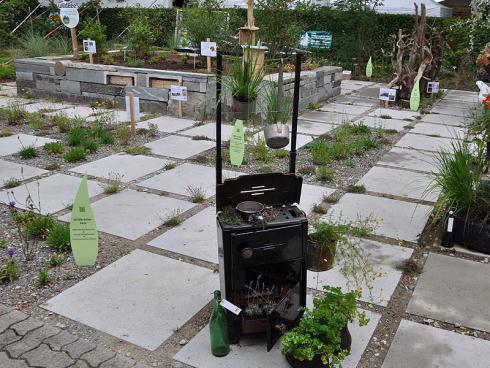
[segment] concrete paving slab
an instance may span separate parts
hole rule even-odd
[[[117,110],[106,109],[102,110],[96,110],[96,115],[90,116],[86,118],[86,122],[103,121],[108,124],[117,124],[125,122],[129,122],[129,119],[127,118],[127,114],[125,110]],[[148,114],[140,113],[140,118],[145,116]],[[139,128],[138,123],[136,128]]]
[[[326,187],[307,184],[303,183],[302,188],[301,197],[299,207],[308,214],[310,214],[315,204],[318,204],[322,202],[324,196],[328,196],[335,192],[335,189],[330,188]]]
[[[465,128],[443,125],[439,124],[421,123],[417,123],[414,128],[410,130],[410,133],[415,134],[420,134],[430,136],[438,136],[442,137],[460,139],[464,139],[466,132]]]
[[[173,135],[145,144],[145,146],[151,149],[153,154],[183,159],[186,159],[190,157],[201,153],[215,147],[215,143],[211,141],[205,141],[193,140],[188,137],[182,137]]]
[[[399,281],[402,274],[400,267],[405,260],[409,259],[413,251],[412,249],[389,244],[385,244],[372,240],[352,238],[352,241],[359,242],[366,254],[370,263],[376,272],[382,273],[382,276],[377,277],[372,283],[373,288],[371,292],[366,285],[362,285],[362,293],[361,300],[383,306],[387,305]],[[308,271],[308,287],[313,289],[322,290],[324,285],[329,285],[337,287],[341,287],[344,292],[347,292],[355,287],[355,285],[349,285],[349,281],[340,271],[340,265],[336,265],[333,269],[323,272],[314,272]]]
[[[97,110],[87,106],[83,106],[79,105],[77,106],[72,107],[59,111],[51,112],[46,114],[47,116],[51,116],[62,115],[72,119],[78,118],[83,119],[85,119],[90,116],[96,114]]]
[[[0,138],[0,156],[5,156],[17,153],[24,147],[34,146],[35,147],[39,147],[44,146],[44,144],[58,141],[53,139],[47,138],[24,134],[23,133]]]
[[[427,188],[432,181],[432,177],[427,174],[418,173],[392,168],[379,167],[374,166],[358,181],[357,185],[364,185],[367,191],[397,196],[412,199],[422,200],[434,202],[437,200],[439,193],[434,192],[426,193]]]
[[[379,95],[379,88],[381,88],[377,85],[372,85],[357,90],[355,91],[355,95],[371,98],[377,98]]]
[[[301,134],[317,136],[322,135],[338,127],[338,125],[303,120],[299,120],[297,127],[297,132]],[[290,130],[292,130],[291,122],[290,124],[289,122]]]
[[[193,203],[181,200],[133,190],[125,190],[92,203],[92,207],[96,221],[98,230],[128,239],[134,240],[162,225],[166,217],[178,211],[184,212],[195,206]],[[61,220],[69,222],[72,214],[67,214],[59,218]]]
[[[70,108],[71,108],[75,105],[68,104],[58,103],[47,101],[43,101],[41,102],[40,102],[24,105],[23,108],[26,112],[31,113],[35,113],[40,111],[45,112],[48,110],[60,110]]]
[[[340,217],[354,221],[367,218],[378,219],[379,222],[374,230],[374,234],[408,241],[416,242],[418,236],[423,230],[429,215],[432,210],[431,206],[417,204],[385,198],[361,194],[347,193],[334,205],[331,208],[328,216],[332,215],[334,219]]]
[[[350,105],[338,103],[329,103],[319,108],[320,111],[327,111],[341,113],[345,114],[360,115],[364,113],[370,109],[372,107],[368,106],[362,106]]]
[[[216,209],[214,206],[207,208],[186,220],[176,227],[169,230],[163,234],[149,242],[148,245],[163,249],[195,258],[218,264],[218,247],[216,217]]]
[[[416,116],[420,115],[418,114],[420,113],[409,110],[400,110],[385,108],[379,108],[367,114],[370,116],[381,117],[383,116],[388,117],[388,115],[392,119],[396,119],[400,120],[407,119],[411,119],[413,120]]]
[[[402,320],[382,366],[382,368],[433,368],[437,367],[452,368],[458,368],[462,367],[473,368],[488,368],[488,357],[490,354],[490,342],[488,341],[433,327],[405,320]]]
[[[367,106],[371,107],[376,106],[379,104],[379,100],[375,99],[364,98],[352,96],[336,96],[332,101],[336,103],[346,104],[348,105]]]
[[[198,136],[203,136],[216,141],[216,123],[208,123],[203,125],[199,126],[180,132],[180,134],[193,137]],[[229,141],[233,130],[233,126],[226,124],[222,124],[221,139],[223,141]]]
[[[43,169],[26,165],[19,164],[3,160],[0,160],[0,188],[4,186],[5,182],[6,181],[13,178],[19,180],[25,180],[44,174],[49,172]]]
[[[140,250],[135,250],[128,255],[120,259],[49,300],[41,307],[146,349],[154,350],[211,300],[213,290],[219,288],[218,275],[211,270]]]
[[[34,102],[34,100],[25,99],[21,98],[5,97],[0,97],[0,108],[7,108],[11,106],[28,104]]]
[[[303,134],[297,134],[296,147],[296,149],[299,149],[315,139],[312,136]],[[264,133],[265,132],[261,131],[260,132],[255,134],[252,138],[252,142],[256,142],[259,139],[264,139]],[[285,150],[290,151],[291,149],[291,140],[288,145],[284,148]],[[303,124],[303,122],[298,122],[298,125]],[[292,132],[290,130],[290,139],[291,137]]]
[[[447,94],[445,95],[444,99],[448,99],[452,100],[470,102],[481,102],[479,101],[478,100],[478,94],[477,92],[473,92],[457,90],[449,90]]]
[[[378,161],[377,165],[381,164],[383,165],[406,169],[416,170],[430,173],[439,171],[437,167],[437,162],[435,154],[428,152],[422,152],[406,148],[394,147]]]
[[[31,197],[37,213],[52,214],[70,206],[72,204],[82,179],[76,177],[62,174],[56,174],[51,176],[32,181],[24,185],[0,192],[0,202],[9,203],[9,197],[14,199],[18,208],[26,209],[26,202],[29,196]],[[89,180],[88,185],[89,196],[92,197],[103,192],[103,189],[99,183]]]
[[[464,108],[468,109],[477,107],[480,104],[477,102],[471,102],[459,100],[443,98],[433,105],[433,107],[445,107],[443,106],[454,108]]]
[[[3,96],[12,97],[16,97],[18,96],[17,89],[15,88],[0,88],[0,95]]]
[[[446,106],[436,106],[431,109],[430,112],[433,113],[446,115],[455,116],[467,117],[470,113],[469,109],[465,108],[458,108],[450,106],[444,105]]]
[[[140,155],[130,155],[122,153],[118,153],[107,157],[78,166],[70,170],[70,171],[93,176],[100,178],[111,179],[119,178],[122,182],[127,183],[156,171],[162,169],[166,163],[170,163],[171,161]]]
[[[467,327],[490,332],[490,310],[488,306],[488,281],[490,277],[490,267],[486,264],[438,254],[431,253],[428,257],[414,293],[407,308],[408,313],[415,314],[451,323],[458,323]]]
[[[415,149],[420,150],[437,152],[444,151],[452,151],[451,139],[447,138],[426,136],[422,135],[412,134],[409,133],[402,137],[396,144],[397,147],[402,147]]]
[[[452,126],[464,126],[465,124],[465,118],[460,116],[453,116],[437,114],[426,114],[422,116],[421,122],[422,122]]]
[[[348,79],[350,80],[342,80],[341,83],[342,88],[346,87],[355,88],[360,88],[368,86],[371,86],[375,84],[375,82],[358,80],[352,79]]]
[[[394,119],[383,119],[378,117],[370,116],[365,116],[355,121],[355,123],[362,122],[366,125],[372,128],[378,128],[386,130],[395,130],[398,132],[403,130],[406,125],[410,124],[410,122],[402,120]]]
[[[148,129],[149,125],[153,124],[157,126],[159,131],[162,132],[171,133],[179,131],[185,129],[189,128],[195,125],[196,121],[188,119],[183,119],[170,116],[161,116],[159,117],[140,122],[137,125],[138,128],[144,128]]]
[[[231,352],[225,357],[217,358],[211,354],[210,349],[209,326],[205,326],[191,341],[174,356],[174,360],[188,365],[195,368],[290,368],[290,366],[281,351],[280,342],[277,342],[271,351],[267,353],[266,346],[265,335],[252,335],[244,336],[238,345],[231,345]],[[366,316],[371,320],[365,327],[359,327],[357,320],[349,324],[349,330],[352,336],[352,345],[350,355],[346,357],[343,363],[343,368],[355,368],[357,365],[379,321],[380,315],[372,312],[366,311]],[[307,297],[309,300],[311,305],[311,298]]]
[[[321,111],[310,111],[303,114],[299,117],[299,120],[304,121],[314,121],[322,123],[336,124],[340,124],[344,122],[349,122],[357,116],[351,114],[347,114],[331,112]]]
[[[185,163],[172,169],[150,178],[138,184],[139,186],[177,194],[188,196],[190,195],[188,188],[190,187],[202,189],[206,197],[209,198],[215,194],[215,186],[216,180],[215,168],[210,166],[203,166],[190,163]],[[224,170],[223,173],[223,178],[231,178],[239,175],[241,173]]]

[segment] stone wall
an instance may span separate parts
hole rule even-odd
[[[184,116],[200,119],[208,117],[215,112],[216,79],[214,75],[209,74],[135,68],[109,65],[100,65],[69,61],[64,57],[43,57],[45,58],[16,59],[17,88],[34,96],[49,97],[65,101],[88,103],[103,100],[113,101],[117,107],[125,108],[124,96],[130,91],[139,97],[141,110],[177,116],[179,102],[169,99],[170,85],[182,85],[188,88],[188,101],[183,103]],[[310,103],[318,103],[339,94],[342,72],[341,67],[322,67],[315,70],[302,72],[300,95],[300,111],[306,110]],[[287,72],[284,78],[284,91],[293,94],[294,75]],[[232,110],[230,93],[224,95],[224,111],[226,116]],[[263,83],[277,83],[277,74],[267,75]],[[261,106],[260,100],[257,105]]]

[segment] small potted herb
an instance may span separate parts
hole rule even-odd
[[[360,296],[360,292],[354,291],[347,293],[342,293],[339,287],[324,286],[324,294],[320,297],[313,299],[313,309],[304,308],[304,313],[297,327],[284,334],[281,342],[283,351],[289,364],[295,368],[326,368],[333,364],[341,364],[350,351],[351,339],[347,324],[357,318],[361,327],[369,322],[366,318],[365,313],[358,310],[356,300]]]
[[[338,226],[335,224],[328,222],[316,221],[313,226],[315,230],[309,234],[307,244],[307,269],[314,272],[322,272],[331,269],[333,266],[336,250],[337,242],[341,239],[342,235]]]

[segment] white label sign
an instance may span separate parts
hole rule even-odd
[[[235,305],[228,301],[224,299],[222,299],[220,303],[220,305],[224,308],[237,315],[238,315],[241,313],[241,309]]]
[[[77,9],[78,5],[70,0],[70,1],[64,0],[57,5],[60,10],[60,18],[62,22],[66,27],[70,28],[74,28],[78,25],[79,21],[79,14]]]
[[[217,46],[216,42],[201,42],[201,55],[203,56],[216,57],[217,55]]]
[[[390,101],[392,102],[396,100],[396,96],[397,90],[395,89],[384,88],[380,88],[379,93],[379,100],[386,101]]]
[[[452,218],[451,216],[448,220],[447,228],[447,232],[453,232],[454,220],[453,216]]]
[[[140,114],[139,97],[134,96],[134,110],[135,120],[137,123],[140,119]],[[126,113],[127,121],[131,121],[130,99],[130,96],[126,96],[125,98],[126,106]]]
[[[438,93],[440,87],[439,82],[434,82],[428,82],[427,89],[427,93]]]
[[[171,88],[170,95],[170,99],[180,101],[187,101],[187,87],[181,86],[172,85]]]
[[[94,40],[90,40],[90,39],[88,40],[83,40],[83,49],[84,53],[93,54],[97,53],[96,48],[96,43]]]

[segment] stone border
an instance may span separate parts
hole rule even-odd
[[[26,92],[37,97],[52,97],[66,101],[89,103],[99,100],[113,101],[117,107],[125,107],[124,96],[130,91],[140,98],[140,110],[178,116],[178,102],[169,99],[169,85],[174,81],[188,88],[188,102],[183,103],[184,115],[202,120],[215,112],[216,80],[214,74],[209,74],[127,67],[110,65],[92,64],[71,61],[64,57],[41,57],[39,58],[19,59],[15,61],[18,92]],[[341,67],[324,66],[314,70],[302,72],[300,88],[300,112],[306,110],[310,103],[316,104],[340,94],[342,71]],[[286,73],[284,79],[284,89],[286,93],[292,93],[294,82],[294,73]],[[224,97],[224,109],[225,117],[230,117],[231,105],[231,96],[228,92]],[[266,75],[263,85],[270,83],[277,85],[277,74]],[[152,88],[155,79],[161,88]],[[259,110],[262,104],[258,101]]]

